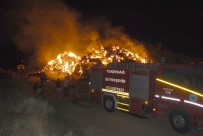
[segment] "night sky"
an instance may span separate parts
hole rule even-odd
[[[200,1],[190,1],[192,2],[181,0],[153,0],[153,2],[149,0],[126,1],[108,0],[99,1],[89,0],[86,1],[82,0],[63,0],[67,1],[82,12],[86,17],[104,16],[111,21],[112,25],[119,26],[123,26],[126,32],[130,35],[141,41],[142,41],[154,44],[161,44],[166,48],[178,53],[185,55],[197,57],[203,57],[201,49],[203,48],[203,40],[202,36],[203,32],[203,8],[200,3]]]
[[[125,0],[121,1],[115,0],[61,0],[64,4],[70,7],[75,9],[81,13],[83,19],[99,18],[103,17],[110,21],[112,26],[122,26],[125,32],[132,37],[138,40],[151,44],[161,44],[165,48],[171,50],[176,53],[185,55],[193,57],[203,58],[202,49],[203,37],[202,39],[203,31],[203,8],[200,3],[200,1],[193,1],[163,0],[142,0],[133,1]],[[17,30],[16,25],[12,23],[12,18],[11,20],[7,13],[18,4],[17,2],[22,0],[2,0],[0,3],[0,21],[0,57],[1,57],[0,61],[1,67],[11,67],[19,63],[22,59],[26,58],[26,54],[22,52],[17,51],[15,44],[12,39],[13,35]]]

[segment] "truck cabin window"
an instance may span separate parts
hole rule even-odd
[[[196,69],[192,69],[180,68],[178,69],[164,69],[163,72],[163,79],[172,83],[182,86],[186,88],[195,90],[203,92],[203,71],[198,70]]]

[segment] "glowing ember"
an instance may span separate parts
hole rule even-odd
[[[99,49],[92,48],[89,53],[83,56],[82,59],[78,56],[72,52],[65,52],[61,54],[59,54],[55,60],[50,60],[47,65],[47,66],[44,67],[43,71],[47,73],[49,75],[57,75],[57,77],[61,76],[65,76],[67,73],[71,74],[75,73],[80,75],[83,74],[83,71],[88,71],[90,67],[90,62],[89,64],[90,59],[98,59],[103,63],[101,64],[106,65],[113,62],[120,62],[132,60],[136,62],[145,63],[147,63],[146,59],[141,57],[137,54],[135,54],[127,50],[128,49],[121,48],[121,50],[119,46],[106,47],[105,49],[102,45]]]
[[[71,74],[74,72],[76,67],[79,63],[81,58],[72,52],[65,52],[63,53],[58,55],[56,59],[54,60],[49,61],[47,65],[44,67],[42,71],[43,71],[49,74],[49,75],[51,74],[53,75],[62,76],[68,73]],[[78,72],[78,73],[82,73],[81,68]]]
[[[113,62],[120,62],[128,60],[133,60],[137,62],[143,63],[147,63],[146,59],[141,57],[137,54],[134,54],[126,49],[122,48],[121,47],[121,50],[119,46],[115,47],[117,46],[108,47],[104,48],[102,45],[101,47],[98,51],[98,49],[94,49],[94,48],[90,51],[89,58],[89,59],[93,59],[97,58],[100,59],[103,64],[106,65]]]
[[[17,67],[17,71],[20,72],[25,72],[25,65],[21,64],[20,63]]]

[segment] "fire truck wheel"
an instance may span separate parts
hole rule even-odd
[[[180,133],[184,133],[183,134],[189,131],[190,130],[191,122],[189,115],[188,116],[185,112],[178,110],[174,110],[176,111],[172,111],[170,114],[169,119],[171,125],[174,130]]]
[[[106,111],[111,112],[113,112],[115,109],[115,102],[113,98],[109,96],[107,97],[105,97],[103,101],[103,105]]]

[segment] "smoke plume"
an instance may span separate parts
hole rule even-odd
[[[117,46],[124,47],[144,56],[142,57],[147,57],[147,52],[142,44],[132,39],[127,35],[122,32],[122,29],[118,28],[112,28],[109,22],[101,18],[97,20],[84,20],[83,16],[76,10],[64,4],[58,0],[18,0],[17,12],[16,15],[18,26],[18,32],[14,38],[15,41],[20,51],[22,51],[31,56],[31,64],[36,65],[36,64],[41,65],[47,63],[50,59],[54,59],[59,53],[66,51],[71,51],[81,56],[85,54],[90,48],[100,46]]]

